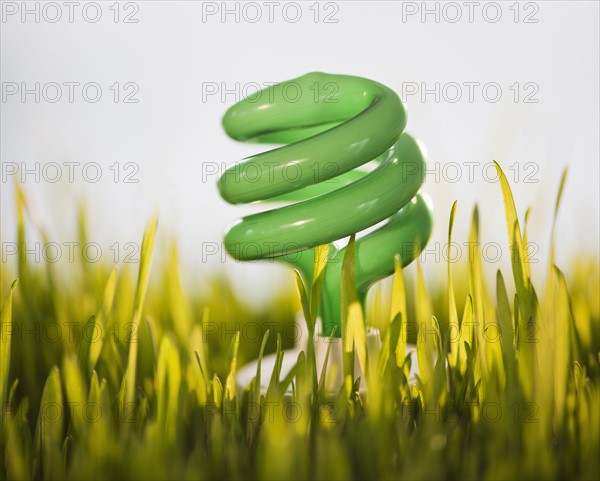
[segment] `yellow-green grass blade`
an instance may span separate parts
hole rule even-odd
[[[523,320],[528,322],[532,314],[532,299],[530,289],[530,270],[527,262],[528,256],[521,233],[513,195],[508,180],[505,175],[499,164],[495,162],[504,201],[504,206],[508,236],[511,253],[511,262],[516,290],[520,300],[519,303]]]
[[[568,386],[568,370],[570,365],[572,365],[571,344],[573,320],[572,316],[570,295],[567,287],[567,283],[563,273],[560,269],[555,268],[558,285],[553,313],[555,321],[554,342],[554,377],[554,391],[553,395],[554,399],[554,417],[553,419],[556,430],[562,425],[565,412],[566,395]]]
[[[483,296],[483,278],[481,260],[479,249],[479,217],[478,208],[476,205],[473,210],[471,226],[469,236],[470,251],[469,254],[469,284],[471,297],[473,302],[474,340],[479,348],[483,348],[483,332],[485,319],[484,315]]]
[[[553,412],[563,398],[558,399],[558,389],[565,389],[566,375],[560,372],[560,368],[557,364],[559,356],[561,362],[568,362],[564,355],[565,342],[570,343],[570,334],[569,330],[570,322],[569,299],[563,274],[555,265],[555,233],[556,221],[565,184],[567,171],[564,169],[560,181],[554,208],[550,244],[549,266],[545,284],[543,304],[541,312],[541,323],[535,328],[539,333],[539,341],[543,347],[537,350],[538,361],[541,371],[546,366],[554,366],[559,370],[555,376],[540,376],[538,386],[541,391],[540,395],[545,403],[545,407],[548,412]],[[554,413],[554,422],[558,419],[562,420],[563,407],[561,403],[559,411]],[[559,285],[557,290],[557,281]]]
[[[479,209],[476,205],[473,211],[471,227],[469,237],[470,250],[469,255],[469,282],[473,303],[475,341],[477,348],[476,376],[483,380],[481,388],[485,391],[489,386],[496,391],[498,387],[496,381],[504,380],[504,370],[500,340],[500,332],[495,315],[495,309],[492,304],[483,273],[483,264],[479,239]]]
[[[210,383],[209,380],[209,354],[208,343],[205,336],[207,335],[210,316],[210,311],[208,307],[205,307],[202,314],[200,327],[201,331],[201,335],[200,338],[202,342],[196,346],[196,353],[200,367],[203,372],[204,377],[207,387]]]
[[[474,315],[473,310],[473,303],[471,295],[468,295],[465,304],[461,321],[459,340],[457,361],[461,374],[465,374],[467,367],[468,355],[467,346],[472,350],[474,343],[474,332],[473,319]]]
[[[117,271],[115,267],[110,274],[104,290],[101,306],[96,315],[91,318],[85,328],[82,337],[79,353],[79,357],[85,373],[89,376],[95,369],[103,347],[105,333],[108,331],[108,323],[113,304],[114,297],[117,280]]]
[[[86,428],[86,423],[84,415],[87,400],[87,388],[77,357],[72,353],[66,355],[63,359],[62,370],[64,385],[68,402],[74,407],[71,411],[71,423],[73,435],[84,435]]]
[[[114,425],[113,421],[108,413],[110,412],[110,401],[108,392],[106,379],[99,380],[95,370],[91,375],[88,396],[88,403],[91,408],[89,412],[90,421],[92,421],[98,416],[100,417],[99,421],[89,423],[89,434],[91,443],[96,445],[98,449],[102,449],[102,445],[106,449],[105,441],[102,440],[107,438],[109,432]],[[91,410],[96,408],[96,412]],[[94,437],[97,435],[101,437]]]
[[[277,332],[276,355],[276,359],[267,390],[266,397],[267,401],[272,402],[278,398],[279,394],[279,383],[281,370],[283,359],[282,343],[281,338],[281,334]]]
[[[417,346],[417,358],[419,370],[419,375],[424,385],[428,385],[432,378],[434,370],[436,352],[435,339],[436,333],[433,322],[433,314],[431,302],[428,291],[426,286],[423,272],[419,258],[417,258],[417,281],[415,301],[415,310],[418,327]]]
[[[17,284],[18,280],[14,280],[12,284],[7,298],[2,309],[0,316],[0,347],[2,348],[0,354],[0,402],[2,402],[2,407],[6,405],[8,393],[8,385],[10,368],[12,335],[12,299],[14,290]]]
[[[81,203],[78,208],[77,217],[77,224],[78,240],[81,246],[87,246],[89,241],[87,222],[87,209],[85,204]],[[83,280],[85,288],[88,294],[94,294],[94,284],[93,286],[94,273],[92,269],[92,264],[85,258],[83,249],[81,249],[78,258],[80,264],[83,272]]]
[[[22,291],[26,297],[34,293],[28,289],[29,279],[26,258],[24,251],[26,245],[25,224],[25,211],[27,207],[27,204],[25,196],[20,184],[15,182],[15,188],[17,200],[16,204],[17,216],[17,239],[19,252],[18,275],[23,286]]]
[[[262,361],[264,353],[269,336],[270,331],[267,329],[263,338],[260,349],[259,354],[257,361],[257,365],[253,395],[252,402],[259,402],[261,393],[261,371]]]
[[[29,405],[26,397],[20,405],[16,415],[10,415],[3,413],[2,447],[6,446],[3,451],[5,473],[3,479],[26,480],[31,479],[31,475],[30,470],[31,466],[30,451],[30,436],[24,435],[24,432],[28,434],[28,427],[25,425],[26,421],[26,415],[29,411]]]
[[[185,345],[192,325],[192,315],[184,293],[179,270],[179,257],[177,247],[173,244],[170,250],[170,256],[166,268],[166,294],[164,302],[168,308],[173,321],[173,329],[177,335],[178,340]]]
[[[148,223],[144,235],[141,248],[141,253],[137,287],[135,297],[130,339],[129,346],[129,352],[127,366],[127,380],[125,396],[125,403],[130,404],[135,401],[136,381],[136,374],[138,347],[138,342],[137,335],[143,310],[149,278],[158,219],[155,215]]]
[[[314,328],[317,316],[318,308],[324,277],[325,270],[331,247],[332,246],[328,244],[318,246],[314,249],[315,253],[315,258],[313,266],[313,270],[310,300],[310,317],[309,333],[314,332]]]
[[[355,260],[355,236],[352,235],[345,251],[342,267],[341,282],[342,336],[344,361],[344,375],[346,388],[350,388],[348,392],[352,391],[351,384],[353,384],[354,372],[353,364],[355,350],[364,376],[368,377],[368,364],[366,344],[366,331],[362,308],[356,289]]]
[[[452,205],[450,216],[448,230],[448,255],[447,268],[448,296],[448,327],[450,350],[448,357],[448,362],[451,368],[455,368],[457,363],[460,340],[459,334],[460,330],[454,287],[451,269],[451,265],[453,257],[450,252],[453,246],[452,239],[452,235],[457,206],[457,200]]]
[[[513,318],[510,308],[510,304],[504,279],[499,269],[496,276],[496,293],[497,299],[498,321],[501,336],[502,348],[507,369],[511,369],[514,365],[515,355],[515,350],[513,326]]]
[[[313,314],[312,301],[317,302],[319,298],[314,298],[311,293],[310,299],[299,271],[295,270],[294,272],[297,290],[299,295],[308,333],[307,346],[307,353],[308,369],[313,372],[310,376],[312,380],[313,390],[314,392],[317,388],[317,382],[316,363],[314,341],[314,334],[316,318],[316,309]],[[318,251],[315,260],[314,266],[315,274],[318,269],[319,259],[321,254]],[[314,289],[314,283],[312,288]]]
[[[179,403],[179,398],[181,382],[181,365],[177,348],[169,336],[165,336],[161,341],[157,364],[156,375],[157,417],[158,425],[163,438],[168,444],[172,444],[175,440],[177,432],[177,427]]]
[[[216,373],[213,377],[212,385],[213,401],[216,408],[221,409],[223,404],[223,388],[221,383]]]
[[[278,388],[280,393],[286,393],[291,384],[293,387],[293,382],[296,377],[297,381],[297,374],[300,370],[300,366],[305,366],[306,362],[306,357],[304,351],[300,351],[295,364],[286,375],[280,382]]]
[[[194,368],[190,365],[188,368],[188,383],[192,389],[192,390],[196,392],[196,397],[197,401],[200,406],[206,404],[209,398],[209,392],[211,385],[208,376],[203,369],[198,350],[194,350],[194,355],[196,359],[200,373],[194,372]],[[196,333],[192,334],[196,337]]]
[[[64,420],[62,407],[63,403],[63,396],[59,370],[55,367],[51,371],[44,386],[35,434],[33,473],[33,477],[41,477],[45,479],[64,479],[65,468],[62,453],[62,448],[64,437],[64,431],[63,426]]]
[[[32,320],[36,314],[36,310],[39,309],[39,297],[36,296],[36,289],[40,288],[35,284],[33,271],[30,267],[25,254],[26,240],[25,213],[28,207],[26,198],[21,185],[18,181],[15,182],[16,204],[17,226],[18,266],[19,291],[23,299],[25,308],[26,318],[25,324],[27,328],[31,328]],[[32,391],[35,390],[37,399],[40,391],[34,380],[38,378],[37,366],[37,362],[28,362],[24,364],[24,382]]]
[[[398,336],[394,335],[395,343],[390,346],[390,352],[395,352],[395,361],[397,366],[401,367],[405,361],[408,333],[408,329],[407,322],[408,318],[406,289],[404,275],[401,263],[400,255],[397,254],[394,259],[394,273],[392,283],[392,287],[390,309],[390,318],[392,325],[397,317],[398,321]],[[390,329],[393,327],[390,324]]]
[[[297,290],[299,296],[304,317],[308,327],[309,333],[314,327],[311,323],[311,314],[310,303],[307,291],[299,271],[294,269],[294,277]]]
[[[236,388],[236,378],[239,346],[240,342],[240,331],[237,331],[234,337],[232,338],[228,352],[228,361],[229,371],[225,380],[223,400],[223,406],[222,410],[223,418],[227,421],[230,426],[236,427],[236,422],[239,418],[239,405]]]
[[[446,351],[443,345],[443,341],[439,322],[435,316],[432,316],[432,323],[434,327],[435,333],[434,343],[435,345],[437,359],[434,364],[433,375],[433,400],[441,405],[446,402],[445,401],[447,393],[447,384]]]
[[[256,374],[253,383],[253,388],[250,392],[250,406],[253,410],[261,406],[261,387],[262,361],[269,336],[269,331],[268,329],[263,337],[257,361]],[[253,443],[257,430],[260,419],[259,416],[254,415],[248,417],[247,434],[247,438],[250,445]]]
[[[330,335],[325,357],[320,375],[319,382],[318,386],[319,400],[323,400],[326,395],[326,387],[325,385],[327,372],[330,353],[337,326],[334,326]]]
[[[384,337],[381,350],[378,361],[378,371],[380,376],[383,376],[390,363],[397,365],[397,358],[401,356],[397,351],[398,347],[401,343],[399,339],[401,332],[402,314],[398,313],[391,322],[389,327]]]

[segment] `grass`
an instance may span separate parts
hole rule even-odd
[[[212,280],[210,297],[186,294],[180,281],[177,250],[173,247],[167,261],[150,275],[157,219],[150,219],[144,236],[138,273],[79,260],[72,272],[56,272],[53,264],[33,265],[21,256],[14,276],[3,266],[1,312],[0,396],[2,403],[0,479],[598,479],[600,468],[600,343],[599,269],[597,258],[579,262],[567,276],[554,263],[554,239],[544,290],[535,290],[523,250],[527,237],[526,224],[521,228],[508,182],[498,166],[512,263],[511,279],[498,271],[495,286],[487,286],[479,251],[469,260],[468,279],[457,283],[453,265],[448,264],[446,290],[430,292],[419,264],[404,271],[396,264],[382,349],[378,358],[367,357],[364,318],[355,290],[352,241],[344,260],[342,279],[344,366],[344,385],[334,397],[324,394],[322,378],[317,378],[313,346],[299,356],[292,375],[282,379],[276,362],[266,395],[261,395],[258,378],[242,393],[235,392],[236,367],[267,352],[280,352],[291,344],[283,333],[301,307],[310,333],[314,329],[325,255],[317,255],[312,285],[306,286],[297,278],[298,293],[279,294],[263,313],[249,311],[223,280]],[[410,359],[404,352],[407,341],[416,342],[420,377],[415,385],[407,381]],[[27,204],[22,191],[18,188],[18,245],[26,242]],[[242,319],[265,327],[258,339],[231,328]],[[469,241],[477,241],[479,233],[478,209],[474,209]],[[354,349],[367,379],[354,378]],[[84,214],[80,216],[79,240],[84,245],[87,235]],[[448,238],[451,242],[456,203],[451,209]],[[358,396],[358,385],[367,382],[368,396]],[[293,394],[291,402],[282,396],[291,385]],[[564,178],[555,204],[558,212]]]

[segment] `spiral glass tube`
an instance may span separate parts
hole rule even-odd
[[[260,201],[282,202],[288,205],[247,216],[234,222],[227,231],[224,242],[227,253],[239,260],[278,259],[296,267],[306,282],[311,282],[314,247],[341,239],[385,221],[382,225],[358,239],[355,246],[356,284],[362,300],[373,283],[393,273],[395,255],[399,253],[403,265],[410,263],[426,245],[432,229],[432,210],[430,200],[419,190],[425,177],[425,159],[422,147],[416,139],[405,133],[406,111],[398,95],[383,85],[364,78],[315,72],[267,88],[253,94],[232,106],[223,117],[223,125],[228,135],[235,140],[281,144],[285,145],[247,158],[226,170],[217,183],[222,198],[233,204]],[[331,245],[322,294],[320,309],[324,335],[329,335],[335,325],[337,335],[341,334],[340,297],[340,277],[344,250]],[[358,169],[372,160],[378,165],[372,170]]]

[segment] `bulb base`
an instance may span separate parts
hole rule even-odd
[[[343,384],[343,344],[341,338],[333,338],[321,336],[319,332],[315,332],[314,338],[315,354],[317,369],[317,378],[320,379],[327,355],[329,349],[324,387],[326,395],[336,396]],[[284,378],[294,367],[301,351],[306,352],[306,341],[308,336],[301,336],[301,340],[294,349],[283,351],[283,358],[280,379]],[[381,349],[381,338],[379,330],[372,328],[367,328],[367,351],[370,365],[376,365]],[[241,367],[237,372],[236,383],[240,395],[252,381],[257,371],[257,361],[255,360]],[[260,388],[261,394],[266,394],[267,389],[276,360],[276,353],[263,356],[261,366],[261,384]],[[406,350],[406,354],[411,356],[411,369],[409,377],[409,384],[415,383],[418,370],[416,355],[416,346],[409,344]],[[361,378],[360,393],[367,393],[367,387],[358,357],[355,353],[354,372],[354,379]],[[291,399],[292,392],[290,387],[283,397]]]

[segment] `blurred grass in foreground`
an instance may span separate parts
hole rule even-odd
[[[551,252],[546,286],[534,290],[525,258],[526,227],[520,228],[508,183],[499,168],[508,235],[512,253],[512,280],[498,272],[495,287],[485,285],[480,252],[469,261],[468,278],[457,284],[449,264],[446,291],[428,292],[419,264],[415,281],[396,267],[382,351],[377,359],[367,358],[363,315],[354,293],[352,247],[342,269],[344,325],[342,334],[346,348],[345,384],[336,396],[326,396],[316,372],[312,346],[299,356],[293,375],[281,380],[276,366],[265,396],[254,382],[242,394],[235,391],[235,368],[260,354],[291,347],[295,313],[301,304],[310,330],[316,320],[319,274],[310,287],[299,284],[302,303],[296,293],[280,294],[264,312],[249,312],[224,280],[213,280],[209,297],[189,296],[181,286],[176,248],[172,249],[168,261],[149,277],[157,219],[150,219],[144,238],[138,274],[80,260],[70,273],[54,272],[52,263],[33,268],[22,257],[14,276],[2,271],[0,382],[2,409],[0,479],[389,479],[451,479],[458,478],[513,479],[598,479],[600,471],[600,289],[598,259],[584,260],[569,270],[569,287]],[[403,355],[406,340],[417,343],[420,378],[416,384],[407,383],[410,358]],[[26,200],[18,189],[18,246],[26,245]],[[353,375],[354,348],[367,378],[356,381]],[[469,241],[479,239],[478,212],[475,208]],[[87,235],[84,217],[80,216],[80,244],[85,245]],[[368,397],[357,395],[359,384],[368,383]],[[284,400],[283,392],[292,385],[292,400]],[[453,205],[449,228],[449,243],[456,209]],[[517,294],[509,296],[511,282]],[[58,281],[70,276],[75,282]]]

